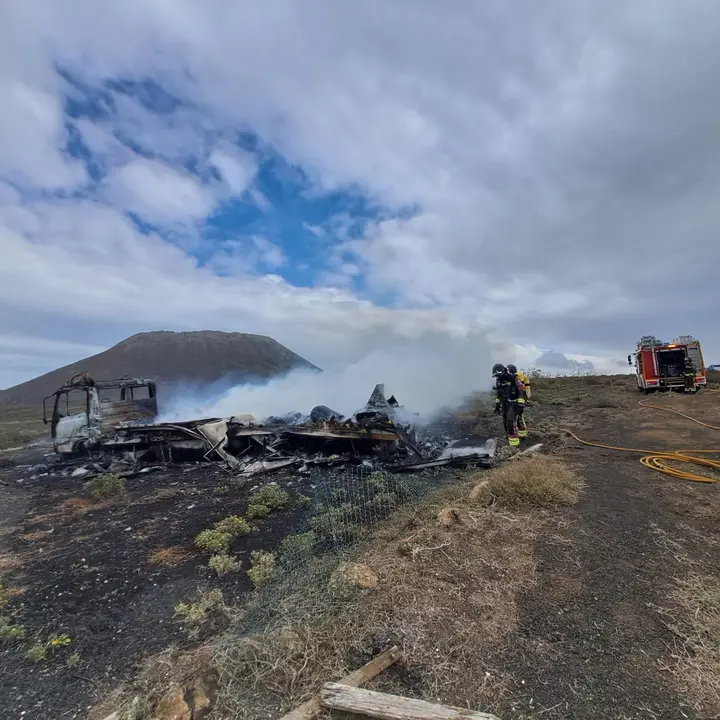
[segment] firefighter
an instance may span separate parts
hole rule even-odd
[[[500,364],[495,364],[492,370],[495,381],[495,414],[502,414],[503,422],[510,447],[515,447],[519,446],[519,439],[517,425],[518,401],[524,397],[524,387],[518,377],[508,372],[507,368]]]
[[[685,392],[692,393],[697,392],[697,387],[695,381],[695,369],[691,358],[686,356],[685,361],[684,375],[685,387]]]
[[[513,364],[507,364],[507,371],[514,376],[518,378],[523,385],[524,389],[524,394],[517,400],[517,419],[518,437],[523,438],[528,437],[528,432],[524,415],[525,409],[531,397],[531,387],[529,378]]]

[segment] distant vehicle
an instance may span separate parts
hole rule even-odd
[[[707,371],[710,372],[720,372],[720,364],[716,364],[708,366]]]
[[[628,364],[635,366],[638,389],[647,393],[659,390],[681,389],[685,387],[684,371],[687,357],[691,360],[695,371],[695,387],[704,387],[707,383],[707,375],[700,344],[693,336],[679,336],[670,343],[665,343],[652,336],[643,336],[637,344],[635,352],[628,356]]]

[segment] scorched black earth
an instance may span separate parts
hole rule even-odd
[[[84,718],[87,707],[125,677],[143,657],[172,645],[189,644],[186,634],[173,617],[175,603],[193,599],[199,587],[220,588],[230,604],[252,586],[245,571],[218,578],[207,571],[207,556],[193,548],[193,537],[224,517],[247,512],[247,497],[258,481],[240,484],[221,471],[206,465],[172,468],[126,480],[127,495],[96,503],[84,492],[82,480],[54,477],[32,477],[32,468],[15,467],[1,471],[3,513],[0,540],[0,563],[7,603],[1,612],[15,625],[25,628],[25,639],[0,645],[0,689],[8,717],[39,718]],[[246,570],[252,550],[273,548],[300,523],[310,509],[297,498],[312,490],[313,479],[297,475],[282,484],[291,491],[291,506],[263,520],[252,521],[253,533],[234,540],[231,551],[241,559]],[[49,646],[46,658],[35,662],[24,658],[28,648],[63,634],[70,638],[69,645]]]

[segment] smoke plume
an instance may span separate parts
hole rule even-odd
[[[420,422],[428,422],[440,408],[457,406],[471,391],[489,389],[492,364],[490,346],[484,337],[477,335],[454,338],[442,333],[432,332],[415,339],[399,340],[390,347],[374,348],[347,366],[328,369],[320,373],[310,370],[297,370],[262,384],[245,384],[237,386],[221,394],[208,393],[203,399],[196,388],[190,397],[179,393],[163,404],[162,421],[179,420],[201,417],[225,417],[247,413],[252,414],[257,420],[294,411],[308,414],[315,405],[325,405],[347,416],[362,408],[377,383],[385,383],[386,396],[393,394],[407,410],[420,413]]]

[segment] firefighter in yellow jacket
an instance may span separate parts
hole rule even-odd
[[[501,414],[509,445],[513,447],[519,446],[519,435],[517,421],[520,407],[524,407],[524,387],[516,374],[510,373],[506,367],[499,363],[493,366],[492,371],[495,382],[495,414]]]
[[[521,438],[529,436],[524,416],[524,412],[527,404],[531,399],[531,387],[530,380],[526,374],[518,370],[514,364],[507,364],[507,371],[519,379],[524,388],[524,395],[518,399],[517,412],[517,417],[518,437]]]

